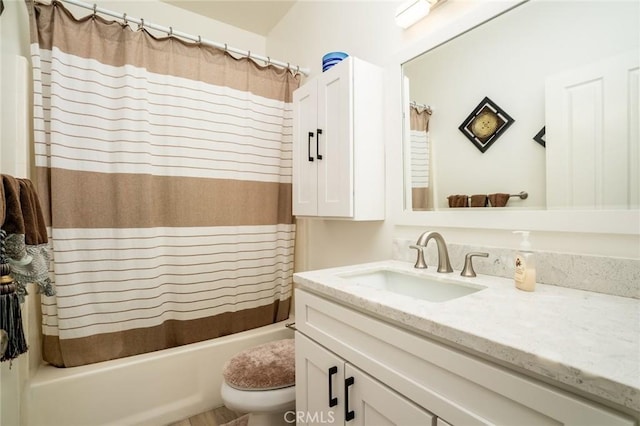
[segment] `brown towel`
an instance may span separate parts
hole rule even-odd
[[[20,186],[20,204],[24,223],[25,243],[28,245],[35,245],[44,244],[48,242],[47,232],[45,223],[40,204],[35,187],[29,179],[18,179]]]
[[[487,195],[481,194],[476,194],[478,195],[473,195],[471,196],[470,207],[486,207],[487,205]]]
[[[20,201],[20,184],[18,180],[11,176],[2,174],[2,182],[4,194],[4,204],[5,216],[1,227],[9,234],[24,234],[25,232],[24,221]]]
[[[55,291],[49,277],[49,265],[51,257],[45,223],[36,191],[32,182],[27,179],[17,179],[7,175],[2,175],[2,182],[5,218],[2,228],[7,234],[4,243],[5,253],[9,261],[12,276],[17,287],[16,292],[21,303],[27,294],[26,287],[28,283],[36,283],[39,287],[40,292],[48,296],[54,295]]]
[[[35,245],[44,244],[48,242],[46,227],[39,200],[33,183],[28,179],[21,179],[6,175],[2,175],[3,202],[3,219],[1,226],[9,235],[14,234],[24,234],[26,245]]]
[[[451,196],[447,197],[449,203],[449,207],[453,208],[462,207],[468,207],[468,196],[466,195],[449,195]]]
[[[493,194],[489,194],[488,196],[490,204],[493,207],[505,207],[507,204],[509,200],[509,194],[501,193],[497,193]]]
[[[0,176],[0,228],[4,225],[6,212],[6,201],[5,196],[3,179]]]

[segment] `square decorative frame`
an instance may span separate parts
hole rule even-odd
[[[541,130],[533,137],[533,140],[540,144],[542,146],[546,148],[546,126],[543,126]]]
[[[491,146],[507,129],[515,120],[489,98],[485,97],[458,128],[482,153],[486,152]]]

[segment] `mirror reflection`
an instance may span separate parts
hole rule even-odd
[[[461,207],[505,207],[519,209],[637,209],[640,204],[640,154],[638,134],[638,72],[640,3],[626,1],[529,1],[403,64],[404,83],[405,151],[405,208],[412,210],[437,210]]]

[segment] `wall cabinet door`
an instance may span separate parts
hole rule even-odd
[[[293,164],[292,178],[293,182],[293,215],[316,216],[318,211],[317,174],[316,148],[317,116],[317,84],[313,82],[300,87],[293,93],[294,105],[294,118],[293,127],[294,131]]]
[[[343,64],[336,65],[319,77],[317,82],[318,98],[318,128],[322,131],[316,134],[317,149],[316,153],[318,170],[318,216],[352,217],[354,213],[353,208],[354,183],[353,132],[353,61],[348,61]]]
[[[345,60],[314,80],[306,84],[294,92],[294,165],[293,169],[294,183],[294,215],[348,217],[353,217],[353,180],[352,165],[353,145],[351,96],[352,90],[352,67],[349,61]]]
[[[379,382],[367,374],[298,332],[296,338],[296,406],[298,425],[328,424],[362,426],[366,425],[385,426],[395,426],[418,425],[429,426],[434,424],[435,418],[431,414]]]
[[[360,220],[384,220],[384,154],[382,112],[382,73],[379,68],[358,59],[349,57],[314,79],[308,82],[293,93],[293,214],[297,216],[311,216]]]

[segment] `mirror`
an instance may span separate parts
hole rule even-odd
[[[456,206],[490,206],[503,204],[511,210],[570,209],[637,209],[640,204],[640,153],[638,138],[638,109],[639,3],[624,1],[528,1],[408,61],[403,64],[404,160],[405,210],[447,210]],[[414,117],[419,113],[428,117]]]

